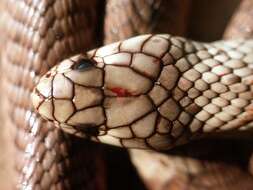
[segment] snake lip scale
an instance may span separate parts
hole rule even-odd
[[[49,71],[42,77],[32,93],[33,104],[38,113],[44,118],[55,123],[56,126],[71,134],[82,137],[87,137],[92,140],[128,148],[136,148],[166,150],[175,146],[210,133],[216,133],[235,129],[239,134],[241,130],[250,130],[253,126],[253,106],[252,102],[253,92],[253,39],[243,39],[206,43],[196,42],[180,37],[167,34],[148,34],[135,37],[92,50],[84,54],[80,54],[64,60]]]

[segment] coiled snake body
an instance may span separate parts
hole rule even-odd
[[[55,125],[67,132],[78,136],[87,137],[97,141],[129,148],[144,148],[160,150],[165,150],[193,139],[211,133],[232,130],[250,130],[253,126],[253,106],[252,102],[253,92],[253,39],[242,39],[230,41],[222,41],[210,43],[201,43],[165,34],[151,35],[147,34],[135,37],[90,51],[86,54],[80,54],[63,61],[48,72],[41,78],[32,95],[32,99],[36,110],[47,120],[54,121]]]

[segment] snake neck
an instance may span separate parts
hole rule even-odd
[[[161,73],[158,79],[158,85],[154,85],[155,89],[161,88],[169,93],[168,98],[159,91],[155,97],[162,100],[158,107],[160,114],[172,123],[172,136],[178,137],[194,133],[198,131],[204,133],[219,131],[233,130],[237,129],[241,130],[253,127],[253,121],[252,88],[253,80],[252,73],[253,51],[252,40],[247,41],[241,40],[230,41],[228,42],[222,41],[209,44],[191,41],[178,37],[171,38],[172,45],[163,59],[164,63]]]

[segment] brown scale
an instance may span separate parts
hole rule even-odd
[[[160,0],[151,1],[145,0],[133,1],[135,0],[124,0],[122,1],[112,0],[107,1],[105,15],[106,13],[104,28],[105,34],[105,38],[104,40],[105,44],[111,43],[119,40],[126,39],[133,36],[141,34],[150,33],[168,33],[180,35],[184,35],[187,29],[187,25],[190,8],[190,4],[191,4],[189,0],[183,0],[180,4],[175,0],[168,1]]]
[[[244,1],[240,1],[238,8],[237,8],[229,22],[224,33],[224,37],[228,39],[234,38],[251,37],[252,37],[253,33],[253,25],[251,16],[252,14],[253,2],[250,0],[242,0]]]
[[[99,4],[95,1],[89,2],[65,0],[61,1],[35,1],[26,0],[18,2],[12,1],[0,2],[6,4],[4,15],[6,13],[4,23],[5,27],[1,28],[1,33],[6,34],[6,42],[1,51],[2,55],[1,62],[3,73],[1,90],[7,94],[1,97],[3,104],[3,118],[5,118],[4,128],[8,129],[10,139],[8,145],[10,152],[9,157],[15,159],[8,159],[8,163],[10,170],[8,181],[9,189],[70,189],[80,187],[87,189],[104,189],[103,172],[103,164],[101,151],[95,147],[63,133],[58,129],[52,128],[52,124],[44,121],[41,117],[34,113],[30,99],[30,94],[40,75],[44,74],[47,70],[63,58],[74,54],[84,49],[90,48],[97,43],[96,30],[91,23],[97,23],[99,19],[96,10]],[[98,167],[100,172],[96,172],[96,176],[93,176],[91,171],[97,170]],[[98,159],[91,155],[96,155]],[[99,177],[100,183],[97,183]]]

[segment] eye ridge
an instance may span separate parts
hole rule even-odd
[[[84,71],[88,70],[94,67],[94,63],[93,61],[89,59],[82,58],[78,60],[76,64],[73,65],[73,70]]]

